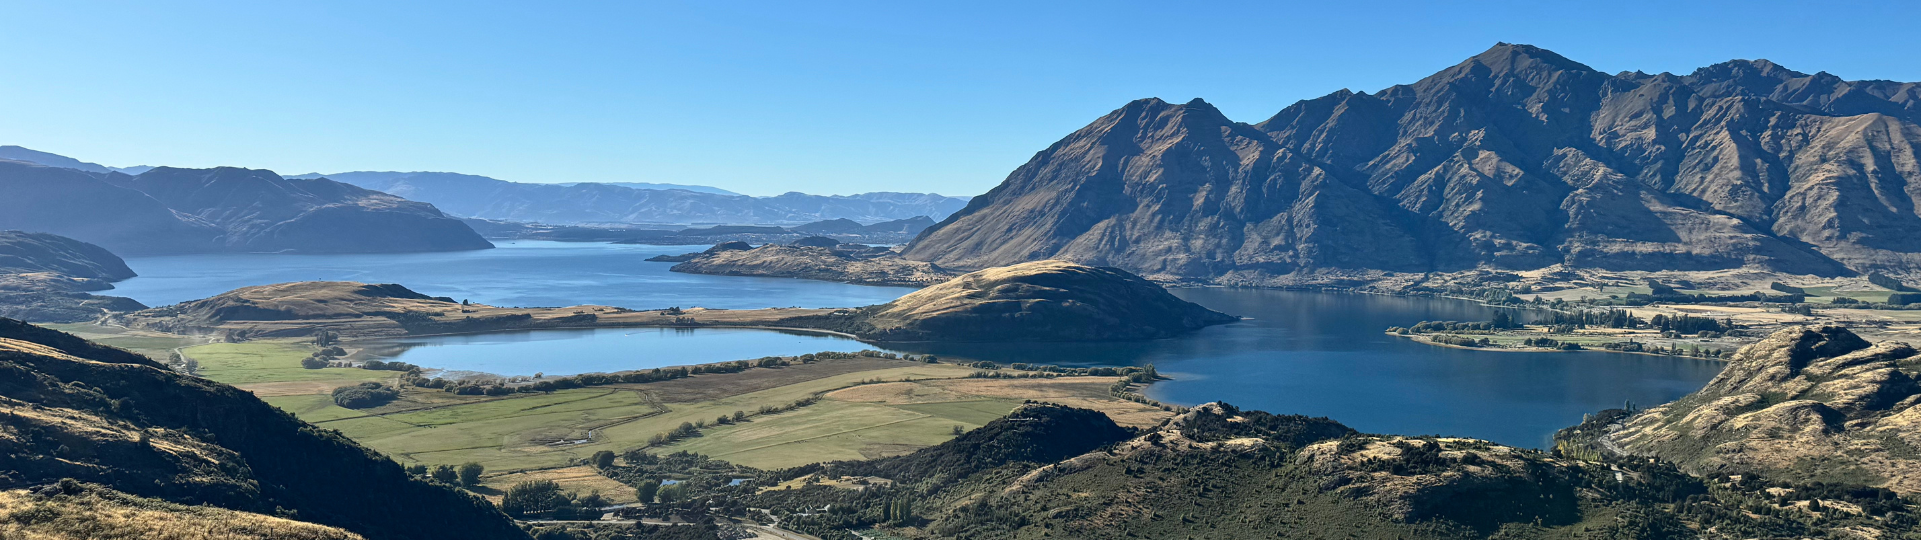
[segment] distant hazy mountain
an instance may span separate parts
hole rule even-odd
[[[892,221],[922,216],[943,218],[966,205],[966,198],[914,193],[870,193],[847,196],[823,196],[792,192],[771,198],[698,191],[683,188],[659,189],[628,187],[664,185],[595,183],[551,184],[510,182],[482,176],[435,172],[350,172],[323,175],[327,178],[432,204],[451,214],[469,218],[561,224],[604,223],[748,223],[793,224],[843,218],[864,222]],[[309,174],[293,178],[316,178],[324,176]]]
[[[98,173],[117,172],[128,174],[139,174],[154,168],[150,166],[116,167],[110,167],[94,163],[86,162],[64,156],[25,148],[18,146],[0,146],[0,159],[29,162],[48,166],[69,168]]]
[[[1275,283],[1304,271],[1360,269],[1418,272],[1491,266],[1524,270],[1557,264],[1623,270],[1704,270],[1756,266],[1797,273],[1828,274],[1875,269],[1916,272],[1921,262],[1921,84],[1842,80],[1828,73],[1802,74],[1765,61],[1731,61],[1686,74],[1604,73],[1540,48],[1501,44],[1418,82],[1370,94],[1343,91],[1294,104],[1258,125],[1234,122],[1200,99],[1179,105],[1149,98],[1129,103],[1035,155],[997,187],[916,239],[904,256],[956,268],[978,268],[1052,258],[1115,266],[1150,276]]]
[[[0,224],[0,228],[51,233],[97,244],[124,256],[225,251],[288,251],[318,253],[438,251],[491,248],[490,244],[463,223],[442,214],[431,205],[328,180],[285,179],[269,171],[226,167],[211,169],[155,168],[136,176],[112,172],[101,173],[15,161],[0,161]]]
[[[741,195],[741,194],[719,188],[709,186],[663,183],[628,182],[598,182],[602,184],[638,189],[653,190],[663,190],[676,189],[704,193],[709,193],[723,195]],[[568,183],[562,185],[575,185],[579,183]]]

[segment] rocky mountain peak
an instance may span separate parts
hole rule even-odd
[[[1705,270],[1753,267],[1800,274],[1831,275],[1868,271],[1921,272],[1921,242],[1908,232],[1921,226],[1921,163],[1921,84],[1827,80],[1761,61],[1736,61],[1698,70],[1692,75],[1605,74],[1543,48],[1504,43],[1424,79],[1371,94],[1342,91],[1295,103],[1253,127],[1232,121],[1201,100],[1176,105],[1157,99],[1132,101],[1038,153],[996,188],[910,243],[903,255],[953,268],[983,268],[1049,258],[1115,266],[1152,277],[1295,285],[1323,271],[1451,271],[1485,265],[1527,270],[1558,264],[1619,270]]]

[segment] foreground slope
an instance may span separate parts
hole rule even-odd
[[[462,222],[441,214],[434,206],[327,180],[288,180],[269,171],[225,167],[210,169],[155,168],[134,176],[117,173],[95,173],[14,161],[0,161],[0,189],[10,196],[0,199],[0,229],[16,229],[57,234],[93,243],[126,256],[231,251],[288,251],[318,253],[367,253],[485,249],[492,246]]]
[[[904,256],[956,268],[981,268],[1049,258],[1119,267],[1151,277],[1262,284],[1302,283],[1299,274],[1445,271],[1488,265],[1526,270],[1558,264],[1615,270],[1711,270],[1750,266],[1791,273],[1828,275],[1873,269],[1906,274],[1921,267],[1921,160],[1921,89],[1912,83],[1844,81],[1825,73],[1803,74],[1763,61],[1732,61],[1686,75],[1629,73],[1610,75],[1534,46],[1503,44],[1420,81],[1371,94],[1346,91],[1298,103],[1255,125],[1233,122],[1201,99],[1178,105],[1150,98],[1127,104],[1038,153],[994,189],[913,241]]]
[[[1156,428],[1131,433],[1088,411],[1031,403],[1005,417],[944,444],[901,457],[803,467],[774,473],[783,487],[750,495],[745,504],[760,508],[849,508],[827,512],[795,512],[784,516],[783,525],[833,539],[854,538],[843,531],[877,526],[899,537],[994,539],[1037,538],[1734,538],[1783,537],[1896,538],[1914,531],[1917,515],[1911,505],[1887,491],[1854,487],[1689,477],[1668,463],[1646,460],[1594,461],[1469,439],[1365,435],[1328,419],[1244,411],[1225,404],[1204,404]],[[869,487],[857,490],[834,487],[854,480]]]
[[[0,492],[0,537],[45,540],[141,540],[146,539],[193,540],[359,540],[364,537],[340,529],[278,517],[206,506],[191,506],[129,495],[101,486],[67,482],[31,490],[23,489]]]
[[[371,538],[419,539],[457,537],[518,538],[525,535],[486,501],[449,488],[414,480],[394,462],[331,431],[314,428],[236,388],[168,371],[144,357],[15,321],[0,321],[0,455],[5,456],[0,488],[13,489],[73,479],[141,497],[262,514],[284,513],[300,520],[338,528]]]
[[[1921,354],[1906,343],[1888,342],[1872,344],[1839,326],[1790,327],[1736,353],[1721,374],[1699,391],[1674,402],[1622,417],[1623,411],[1612,412],[1603,421],[1584,426],[1597,449],[1634,456],[1654,456],[1679,463],[1684,469],[1701,474],[1757,474],[1800,481],[1844,482],[1884,487],[1902,493],[1921,493],[1921,407],[1921,386],[1914,380],[1921,371]]]

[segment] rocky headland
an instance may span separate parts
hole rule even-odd
[[[76,322],[96,319],[109,312],[142,309],[147,307],[129,298],[95,295],[87,292],[112,289],[112,282],[134,277],[134,272],[117,256],[99,246],[56,235],[15,231],[0,231],[0,316],[38,322]]]

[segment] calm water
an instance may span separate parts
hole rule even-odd
[[[1488,320],[1494,310],[1469,302],[1365,295],[1241,289],[1176,289],[1175,295],[1220,311],[1252,318],[1243,322],[1207,328],[1184,337],[1140,343],[1053,344],[913,344],[893,348],[948,357],[1072,365],[1155,365],[1158,371],[1175,379],[1150,386],[1149,397],[1186,406],[1215,400],[1272,412],[1331,417],[1359,430],[1372,433],[1465,435],[1519,446],[1544,447],[1555,430],[1580,422],[1583,414],[1633,401],[1641,405],[1663,404],[1698,389],[1721,369],[1720,362],[1602,352],[1495,352],[1435,347],[1384,335],[1384,328],[1427,320]]]
[[[116,284],[112,295],[130,297],[154,307],[209,297],[240,287],[294,281],[325,280],[398,283],[422,293],[503,306],[546,307],[594,304],[653,310],[672,306],[741,309],[776,307],[842,307],[886,303],[910,290],[790,279],[715,276],[667,272],[673,263],[644,262],[651,256],[705,250],[708,246],[662,246],[534,241],[497,241],[498,249],[440,253],[327,255],[265,254],[229,254],[129,258],[126,262],[140,276]]]
[[[1250,317],[1248,321],[1206,329],[1180,338],[1145,342],[1078,344],[899,344],[888,349],[950,358],[1071,365],[1153,365],[1176,379],[1153,385],[1148,395],[1163,401],[1188,405],[1217,400],[1271,412],[1329,416],[1365,432],[1472,436],[1520,446],[1543,447],[1554,430],[1579,422],[1582,414],[1632,401],[1646,406],[1668,401],[1699,388],[1721,368],[1718,362],[1597,352],[1553,353],[1490,352],[1433,347],[1383,335],[1383,328],[1426,320],[1488,320],[1492,309],[1460,301],[1243,289],[1176,289],[1174,294],[1223,312]],[[890,301],[909,289],[857,286],[814,281],[676,274],[665,271],[671,264],[642,262],[653,254],[693,252],[702,246],[632,246],[519,241],[486,251],[403,255],[226,255],[134,258],[127,263],[143,276],[120,284],[116,293],[156,305],[205,297],[242,286],[297,280],[323,279],[402,283],[422,292],[500,305],[554,306],[590,303],[636,308],[707,306],[725,308],[856,306]],[[760,356],[875,347],[846,339],[738,329],[594,329],[415,338],[395,343],[397,359],[429,367],[513,375],[585,373],[756,358]]]
[[[878,348],[853,340],[829,336],[744,329],[601,328],[542,330],[400,339],[378,346],[380,355],[423,366],[454,371],[471,371],[507,375],[567,375],[688,365],[756,358],[773,355],[796,355],[826,351],[850,352]]]

